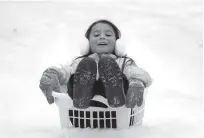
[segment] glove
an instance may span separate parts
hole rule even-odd
[[[143,101],[144,88],[144,84],[140,81],[139,80],[136,80],[132,81],[129,85],[129,86],[126,97],[126,107],[129,108],[134,108],[136,104],[139,108],[142,105]]]
[[[60,92],[60,85],[58,75],[59,77],[59,70],[56,68],[53,67],[49,68],[44,71],[40,81],[40,85],[39,86],[42,91],[44,94],[49,104],[55,103],[54,102],[54,97],[52,95],[52,91]]]

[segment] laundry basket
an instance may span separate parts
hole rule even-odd
[[[93,128],[97,128],[101,129],[106,128],[115,128],[120,129],[127,128],[132,126],[139,125],[142,123],[142,119],[144,115],[144,101],[142,105],[143,106],[132,108],[134,109],[126,108],[125,106],[117,108],[112,108],[110,107],[106,108],[94,107],[90,107],[86,109],[78,109],[74,107],[73,106],[73,102],[71,98],[65,93],[61,93],[53,92],[52,94],[55,98],[55,102],[59,110],[60,121],[62,129],[63,128],[69,128],[73,127],[78,128],[88,128],[86,127]],[[107,105],[108,105],[108,103],[106,99],[101,96],[96,96],[92,99],[98,101],[99,101]]]

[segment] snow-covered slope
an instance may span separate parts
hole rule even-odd
[[[63,136],[82,137],[120,137],[164,138],[172,137],[179,138],[183,137],[190,138],[202,138],[202,118],[201,114],[202,108],[202,23],[202,0],[136,0],[105,1],[99,0],[95,1],[91,0],[86,1],[78,0],[61,1],[56,2],[47,0],[39,2],[19,2],[16,0],[9,1],[4,0],[0,4],[0,79],[1,100],[0,101],[0,138],[35,138],[39,137],[46,138],[58,138],[61,134],[57,107],[54,105],[48,105],[43,95],[38,87],[40,78],[43,70],[50,66],[64,64],[79,54],[79,46],[85,44],[84,34],[89,25],[95,20],[103,18],[113,21],[120,29],[122,33],[121,41],[127,46],[127,52],[137,63],[141,67],[147,70],[152,75],[154,82],[150,88],[147,96],[144,123],[143,127],[119,131],[101,131],[77,130],[63,131]]]

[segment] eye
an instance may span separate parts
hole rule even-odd
[[[100,33],[96,31],[96,32],[93,33],[93,36],[97,37],[101,34]]]
[[[109,36],[107,37],[112,36],[112,32],[111,31],[108,31],[106,32],[106,36]]]

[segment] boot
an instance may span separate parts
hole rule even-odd
[[[101,59],[100,58],[98,65],[99,74],[105,89],[105,92],[109,105],[110,106],[114,108],[123,106],[125,103],[125,98],[123,82],[122,73],[119,67],[114,59],[109,57],[105,57]]]
[[[83,59],[82,59],[78,65],[78,66],[74,75],[73,93],[73,103],[74,107],[82,109],[88,108],[90,105],[90,100],[92,99],[93,95],[93,87],[96,80],[97,67],[96,63],[92,58],[86,57]]]

